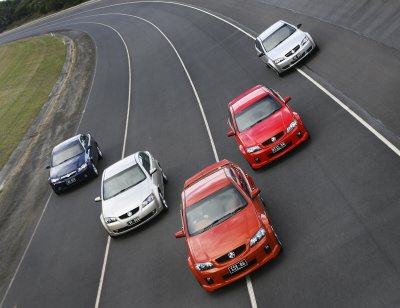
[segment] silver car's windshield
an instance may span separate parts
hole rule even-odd
[[[52,158],[51,166],[56,166],[74,157],[83,153],[84,151],[83,147],[79,141],[76,141],[72,143],[63,148],[59,149],[53,153]]]
[[[111,198],[133,187],[147,178],[141,168],[137,165],[133,165],[135,166],[130,167],[115,175],[105,180],[103,184],[103,199],[106,200]]]
[[[268,52],[277,46],[282,42],[288,38],[290,36],[296,31],[296,28],[286,24],[284,24],[269,36],[262,42],[266,50],[266,52]]]
[[[275,100],[272,96],[269,95],[265,97],[249,106],[235,115],[236,124],[240,133],[259,123],[270,116],[274,113],[281,108],[281,104]]]
[[[207,197],[188,207],[186,211],[186,218],[189,235],[195,235],[203,232],[224,221],[235,214],[247,205],[247,201],[243,196],[233,185],[229,185]]]

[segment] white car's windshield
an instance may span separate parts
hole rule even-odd
[[[51,166],[53,167],[58,165],[74,157],[83,153],[84,151],[83,147],[79,141],[76,141],[72,143],[63,148],[59,149],[53,153],[52,158]]]
[[[243,196],[233,185],[229,185],[188,207],[186,211],[186,218],[189,235],[195,235],[203,232],[222,222],[232,216],[246,206],[247,202]]]
[[[104,200],[109,199],[133,187],[147,178],[141,168],[137,165],[135,165],[129,168],[128,168],[117,174],[105,180],[103,184],[103,196]]]
[[[275,112],[281,108],[281,104],[272,97],[273,96],[267,95],[269,96],[264,97],[260,100],[247,107],[235,115],[236,124],[240,133],[259,123],[270,116]]]
[[[288,38],[290,36],[296,31],[296,28],[286,24],[284,24],[269,36],[263,41],[263,44],[267,52],[268,52],[277,46],[282,42]]]

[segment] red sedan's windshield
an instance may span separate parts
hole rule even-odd
[[[247,205],[247,201],[243,196],[233,185],[229,185],[210,195],[187,208],[186,213],[186,218],[189,235],[194,235],[199,234],[222,222],[232,216],[241,209]]]

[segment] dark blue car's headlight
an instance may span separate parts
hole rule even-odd
[[[59,178],[52,178],[50,179],[51,183],[56,183],[61,179]]]
[[[87,163],[86,162],[84,163],[78,168],[78,172],[79,172],[86,169],[87,167]]]

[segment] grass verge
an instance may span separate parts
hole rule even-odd
[[[0,155],[0,171],[27,131],[38,114],[41,108],[46,101],[51,91],[59,76],[64,63],[66,52],[66,47],[60,39],[52,36],[41,36],[15,42],[4,45],[0,45]]]

